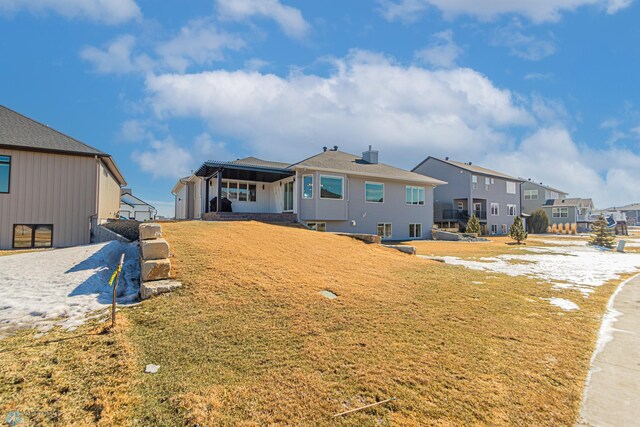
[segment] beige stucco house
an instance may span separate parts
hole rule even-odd
[[[39,247],[65,247],[90,243],[92,228],[110,218],[119,218],[121,187],[127,184],[113,159],[107,154],[5,107],[0,106],[0,250]]]

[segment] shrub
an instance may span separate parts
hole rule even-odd
[[[527,232],[535,234],[540,234],[548,232],[549,224],[549,219],[547,213],[542,209],[537,209],[532,213],[530,217],[527,221]]]
[[[481,236],[481,226],[479,221],[476,216],[472,214],[467,223],[466,232],[469,233],[476,233]]]
[[[589,240],[588,244],[594,246],[598,246],[608,248],[610,249],[613,248],[615,242],[615,238],[611,231],[608,228],[608,224],[604,216],[600,215],[597,220],[593,224],[593,232]]]
[[[524,229],[523,222],[520,217],[514,217],[514,221],[509,230],[509,235],[512,239],[517,241],[517,244],[521,244],[522,241],[527,239],[527,233]]]

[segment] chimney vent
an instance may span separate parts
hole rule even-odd
[[[323,148],[323,152],[326,152],[327,151],[327,147],[325,145]]]
[[[469,162],[468,165],[472,165],[472,162]]]
[[[447,160],[448,162],[449,158],[448,156],[444,158],[446,159],[444,160]]]
[[[339,146],[335,145],[334,144],[333,151],[338,151],[338,147]]]
[[[378,151],[376,150],[372,150],[372,146],[370,144],[369,147],[368,151],[363,152],[363,153],[362,157],[364,161],[370,164],[377,164],[378,162]]]

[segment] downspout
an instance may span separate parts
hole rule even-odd
[[[90,239],[91,241],[91,236],[93,229],[93,223],[92,219],[96,219],[95,220],[96,227],[98,225],[99,215],[99,185],[100,175],[99,171],[100,169],[99,164],[100,160],[99,160],[98,156],[94,156],[96,162],[95,189],[95,212],[90,218]]]

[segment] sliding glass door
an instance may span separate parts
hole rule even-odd
[[[283,210],[286,212],[290,212],[293,211],[293,204],[294,192],[293,188],[294,184],[293,182],[288,182],[284,184],[284,206]]]

